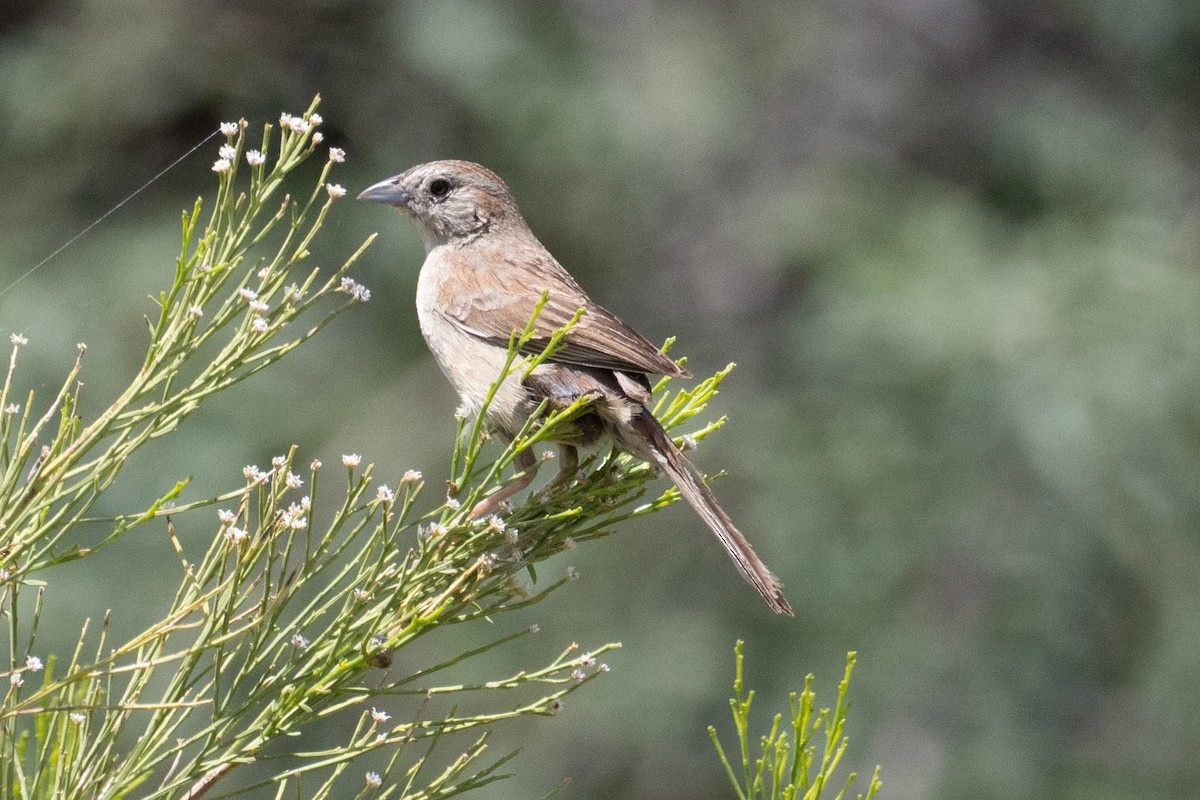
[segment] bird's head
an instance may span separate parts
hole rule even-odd
[[[467,161],[443,160],[417,165],[402,173],[372,185],[358,195],[358,199],[389,204],[398,208],[417,222],[427,251],[439,245],[458,245],[466,243],[485,233],[513,225],[525,226],[510,190],[501,178],[483,166]]]

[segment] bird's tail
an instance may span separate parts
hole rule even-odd
[[[681,454],[659,423],[647,409],[633,420],[633,425],[651,445],[649,453],[638,452],[641,448],[625,448],[661,467],[679,488],[683,496],[718,538],[743,576],[759,593],[775,613],[793,615],[793,611],[783,594],[781,584],[757,555],[748,541],[720,505],[705,481],[702,473]]]

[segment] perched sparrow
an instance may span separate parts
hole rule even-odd
[[[792,614],[780,585],[718,503],[700,472],[680,452],[645,405],[651,399],[648,374],[691,377],[663,352],[600,305],[593,302],[529,230],[506,183],[486,168],[466,161],[439,161],[420,165],[365,189],[358,198],[395,205],[418,224],[426,252],[417,287],[417,307],[421,330],[440,367],[460,395],[465,414],[479,413],[489,389],[504,368],[510,336],[525,329],[544,291],[549,296],[535,323],[542,334],[528,344],[526,356],[544,351],[550,333],[564,326],[581,307],[587,311],[565,338],[563,346],[522,381],[519,369],[503,381],[485,412],[488,425],[507,438],[515,437],[542,402],[561,409],[586,396],[590,406],[560,438],[561,468],[557,480],[570,480],[579,466],[576,447],[606,438],[621,450],[654,464],[674,481],[685,498],[717,536],[741,572],[776,613]],[[482,517],[532,482],[539,462],[527,449],[516,460],[522,476],[478,503],[471,514]]]

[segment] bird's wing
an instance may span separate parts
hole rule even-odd
[[[691,377],[689,373],[633,329],[607,310],[593,302],[571,277],[546,253],[539,257],[548,261],[535,269],[518,265],[510,255],[494,261],[502,275],[481,275],[478,260],[471,271],[458,271],[457,290],[440,292],[439,305],[442,312],[471,334],[501,346],[507,346],[511,336],[522,331],[532,316],[543,291],[549,294],[535,322],[537,333],[521,351],[528,355],[542,353],[552,333],[567,325],[581,307],[587,311],[561,342],[549,361],[627,372],[669,375],[675,377]],[[506,286],[523,277],[531,277],[539,285],[521,285],[518,290],[486,290],[482,287]],[[462,291],[464,281],[477,282],[476,291]]]

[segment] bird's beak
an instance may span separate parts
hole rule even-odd
[[[362,191],[357,197],[358,200],[370,201],[390,204],[396,206],[407,206],[413,196],[401,185],[401,176],[395,176],[379,182]]]

